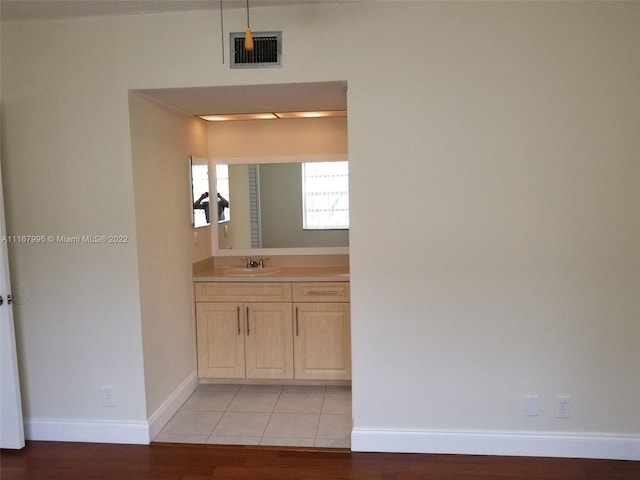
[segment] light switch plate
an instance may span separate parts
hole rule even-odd
[[[525,395],[525,416],[539,416],[539,395]]]

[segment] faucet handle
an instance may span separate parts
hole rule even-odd
[[[246,258],[242,258],[239,260],[246,262],[245,264],[245,268],[263,268],[265,264],[264,263],[265,260],[270,260],[270,258],[260,258],[256,260],[257,259]]]

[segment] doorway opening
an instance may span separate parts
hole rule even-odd
[[[164,441],[194,443],[226,443],[349,448],[352,422],[351,405],[351,389],[349,385],[296,385],[290,384],[272,385],[240,384],[214,384],[206,382],[221,380],[202,378],[198,387],[173,415],[153,441]],[[132,92],[147,98],[160,107],[194,117],[207,114],[220,113],[288,112],[346,110],[346,81],[330,82],[261,85],[246,85],[138,90]],[[159,338],[154,333],[157,329],[143,327],[143,342],[149,346],[143,352],[164,351],[162,362],[172,362],[185,362],[185,355],[167,338]],[[189,329],[196,335],[194,319],[186,314],[180,325],[164,325],[166,331],[175,329],[182,336]],[[212,225],[193,229],[193,238],[206,237],[202,229],[206,229],[217,237],[218,224],[214,221]],[[212,240],[209,250],[200,248],[196,261],[217,256]],[[207,135],[209,158],[215,157],[215,135]],[[185,292],[182,280],[176,278],[174,292]],[[140,301],[162,303],[162,299],[148,297]],[[147,390],[153,390],[154,377],[149,375]],[[199,120],[208,132],[217,127]],[[191,215],[194,206],[187,203],[185,215]],[[279,122],[304,122],[313,120],[273,120]],[[287,255],[296,256],[295,248],[287,248]],[[193,305],[191,298],[183,298],[180,303]],[[151,325],[156,319],[143,319],[143,324]],[[185,380],[176,378],[171,381],[179,386]],[[163,403],[162,397],[149,402]],[[162,364],[153,368],[163,372]],[[346,139],[346,119],[342,119],[344,126]],[[226,152],[227,157],[233,157],[233,152]],[[230,201],[232,209],[235,203],[232,197]],[[145,273],[141,268],[141,283]],[[194,247],[185,243],[187,249]]]

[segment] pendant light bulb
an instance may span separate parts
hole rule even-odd
[[[251,28],[247,27],[245,32],[245,36],[244,49],[249,52],[253,51],[254,47],[254,43]]]

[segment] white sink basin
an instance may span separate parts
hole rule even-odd
[[[262,268],[235,268],[225,269],[223,272],[224,275],[231,276],[246,276],[250,277],[259,276],[266,276],[274,274],[280,271],[276,268],[264,267]]]

